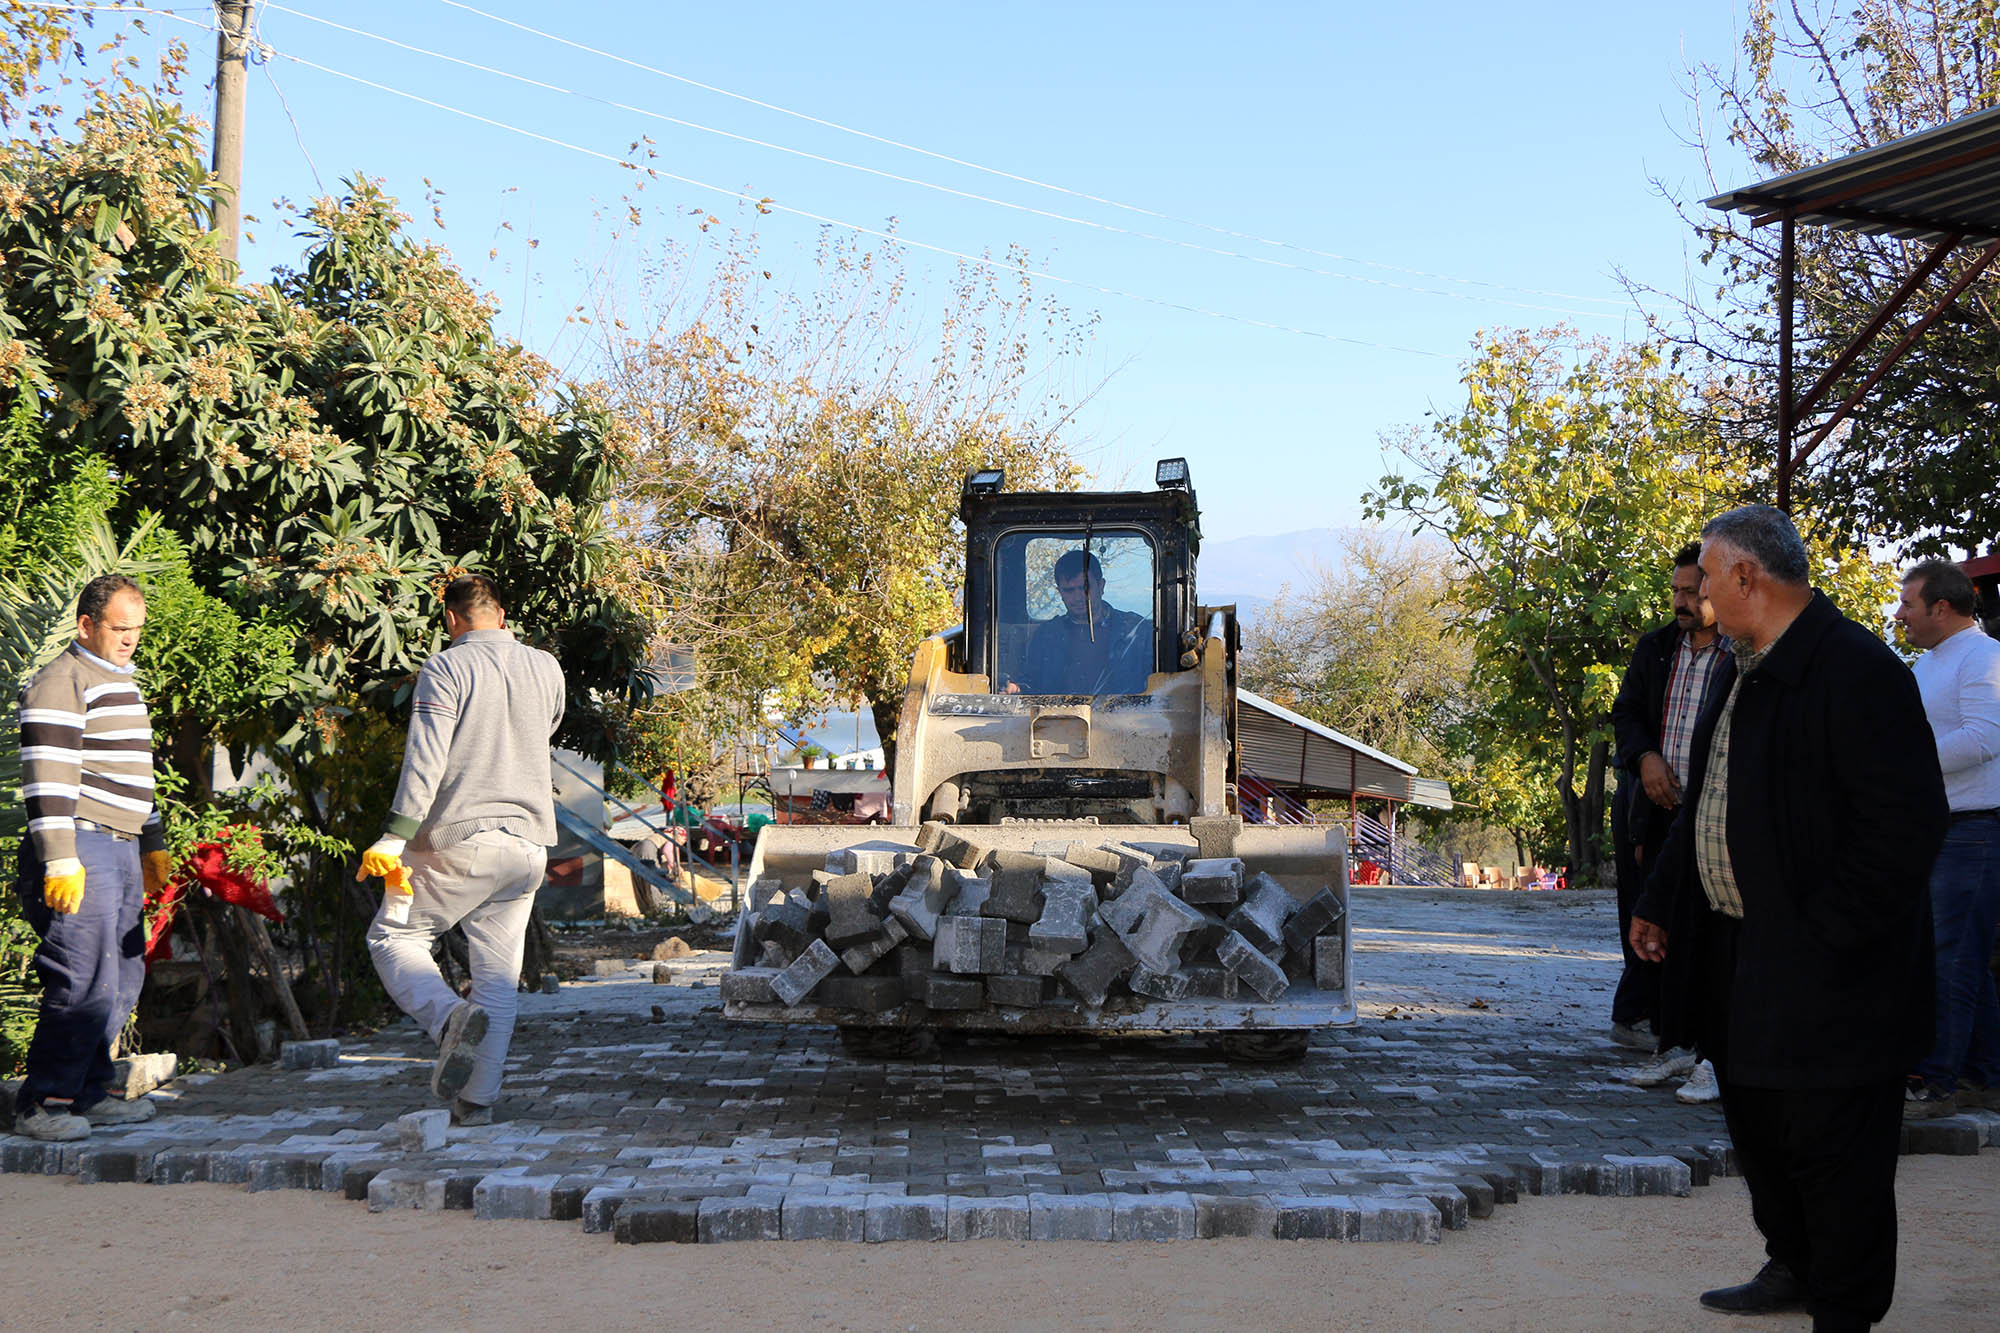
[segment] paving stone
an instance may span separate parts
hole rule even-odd
[[[751,937],[759,943],[776,942],[795,958],[811,943],[810,923],[811,911],[809,905],[786,898],[780,898],[768,903],[759,910],[751,927]]]
[[[285,1189],[302,1190],[317,1190],[321,1188],[323,1164],[329,1153],[323,1152],[292,1152],[261,1154],[248,1159],[246,1185],[249,1192]]]
[[[369,1182],[367,1196],[368,1207],[371,1212],[411,1209],[441,1211],[444,1207],[444,1181],[438,1173],[408,1168],[398,1168],[377,1173]]]
[[[781,1208],[781,1233],[784,1240],[825,1240],[858,1242],[866,1240],[866,1210],[869,1196],[853,1195],[809,1195],[795,1192],[786,1195]]]
[[[400,1145],[405,1152],[435,1151],[445,1146],[450,1120],[450,1113],[447,1109],[438,1108],[407,1113],[397,1118],[397,1123]]]
[[[1043,891],[1043,907],[1040,915],[1028,932],[1029,944],[1041,952],[1073,956],[1088,947],[1090,923],[1096,911],[1097,897],[1095,888],[1087,881],[1059,880],[1048,882]]]
[[[1112,850],[1073,840],[1065,845],[1060,855],[1062,861],[1086,871],[1094,882],[1101,887],[1114,881],[1124,870],[1127,858]]]
[[[812,995],[816,1003],[830,1007],[847,1009],[868,1013],[880,1013],[897,1007],[905,1001],[903,977],[895,973],[883,972],[862,976],[832,976],[820,983]]]
[[[280,1050],[282,1067],[288,1070],[331,1068],[339,1064],[340,1045],[337,1038],[305,1041],[294,1040],[284,1043]]]
[[[934,962],[939,970],[964,975],[995,973],[1003,970],[1006,947],[1006,924],[1005,920],[978,916],[949,915],[940,918],[933,944]]]
[[[992,876],[989,894],[979,909],[982,916],[1030,925],[1041,918],[1044,907],[1043,885],[1045,858],[1036,858],[1041,863],[1032,869],[1024,867],[997,870]],[[1088,885],[1087,873],[1083,884]]]
[[[896,1196],[876,1193],[867,1197],[865,1208],[865,1239],[870,1242],[891,1241],[942,1241],[947,1239],[947,1195]]]
[[[1473,1220],[1485,1219],[1491,1216],[1498,1200],[1492,1183],[1473,1174],[1455,1178],[1452,1183],[1466,1203],[1467,1215]]]
[[[12,1174],[53,1175],[62,1173],[62,1145],[21,1138],[0,1139],[0,1172]]]
[[[879,936],[883,928],[882,920],[874,913],[872,898],[875,886],[870,875],[856,872],[834,876],[823,887],[821,898],[829,912],[829,920],[823,932],[824,942],[837,951],[847,949]]]
[[[1442,1217],[1428,1199],[1373,1198],[1364,1196],[1352,1200],[1356,1213],[1354,1233],[1348,1239],[1366,1242],[1396,1242],[1436,1244],[1441,1241]]]
[[[1111,1241],[1113,1234],[1111,1198],[1108,1194],[1065,1194],[1031,1193],[1029,1197],[1030,1233],[1034,1241],[1063,1241],[1068,1240]]]
[[[1032,1240],[1029,1199],[1023,1195],[1006,1195],[994,1197],[973,1197],[954,1193],[947,1198],[947,1236],[952,1241],[975,1240]]]
[[[1242,861],[1235,857],[1193,859],[1182,867],[1178,891],[1181,898],[1188,903],[1207,905],[1236,905],[1240,900],[1245,866]]]
[[[1285,922],[1281,930],[1282,941],[1289,952],[1310,956],[1314,939],[1330,934],[1345,918],[1346,906],[1337,892],[1330,887],[1321,890],[1298,907]]]
[[[1275,1234],[1278,1210],[1264,1195],[1220,1195],[1198,1194],[1192,1196],[1196,1211],[1196,1235],[1201,1238],[1253,1237],[1269,1239]]]
[[[1984,1126],[1966,1117],[1953,1116],[1926,1121],[1907,1121],[1903,1128],[1903,1152],[1915,1154],[1935,1154],[1961,1156],[1974,1156],[1978,1154],[1985,1139]]]
[[[1216,949],[1219,964],[1244,985],[1248,986],[1267,1002],[1277,999],[1291,984],[1282,969],[1274,963],[1244,935],[1232,930]]]
[[[1693,1186],[1692,1173],[1687,1163],[1674,1155],[1638,1156],[1608,1155],[1605,1162],[1617,1172],[1618,1188],[1615,1193],[1620,1197],[1666,1195],[1684,1197],[1691,1193]]]
[[[166,1149],[157,1154],[154,1159],[152,1175],[153,1183],[162,1185],[210,1182],[211,1160],[219,1154],[205,1150]]]
[[[1080,1003],[1093,1008],[1101,1006],[1113,984],[1131,972],[1136,965],[1136,961],[1120,939],[1113,932],[1100,932],[1087,951],[1057,969],[1057,979]]]
[[[1114,1241],[1170,1241],[1195,1239],[1197,1235],[1197,1212],[1192,1196],[1183,1191],[1158,1194],[1137,1194],[1115,1193],[1111,1196]]]
[[[638,1204],[618,1210],[613,1228],[614,1242],[622,1244],[666,1243],[696,1243],[709,1237],[702,1235],[699,1201],[681,1200]]]
[[[1027,976],[1053,977],[1061,966],[1069,962],[1073,955],[1052,952],[1036,948],[1032,944],[1007,958],[1008,971]]]
[[[873,848],[856,847],[837,849],[828,853],[824,869],[837,876],[865,874],[871,877],[887,874],[896,869],[898,856],[908,856],[908,851],[889,848]]]
[[[772,1004],[778,1002],[772,985],[780,969],[759,966],[732,969],[722,974],[719,985],[722,1002],[726,1004]],[[768,941],[765,947],[782,947]]]
[[[123,1057],[113,1062],[113,1074],[107,1085],[107,1092],[128,1099],[137,1099],[174,1080],[178,1072],[179,1060],[175,1052],[150,1052]],[[7,1099],[11,1108],[11,1093]]]
[[[1359,1238],[1359,1215],[1355,1200],[1346,1196],[1272,1195],[1269,1201],[1275,1212],[1274,1235],[1281,1240],[1351,1240]]]
[[[990,1004],[1025,1008],[1040,1006],[1052,996],[1053,984],[1049,978],[1035,975],[993,975],[985,979],[985,999]]]
[[[1191,993],[1191,979],[1184,969],[1166,973],[1155,973],[1141,968],[1133,971],[1127,979],[1127,984],[1134,993],[1152,998],[1169,1001],[1183,999]]]
[[[1322,991],[1335,991],[1345,989],[1347,984],[1347,959],[1344,934],[1316,936],[1312,941],[1311,970],[1315,986]]]
[[[1299,908],[1298,900],[1269,874],[1258,873],[1244,885],[1242,904],[1225,918],[1229,927],[1245,937],[1259,950],[1273,950],[1283,945],[1283,928]]]
[[[957,890],[949,902],[942,908],[941,915],[981,916],[984,904],[990,896],[992,886],[991,877],[959,873],[956,877]]]
[[[396,1165],[395,1160],[377,1156],[351,1156],[334,1152],[321,1161],[320,1192],[340,1195],[351,1201],[366,1202],[368,1185],[375,1175]]]
[[[798,1005],[813,989],[839,966],[839,958],[824,939],[813,941],[792,965],[771,980],[772,989],[779,1002],[789,1007]]]
[[[519,1220],[547,1219],[552,1213],[551,1194],[561,1177],[556,1175],[515,1175],[496,1173],[478,1179],[473,1192],[473,1213],[482,1220],[514,1219]]]
[[[985,1004],[985,982],[977,977],[958,977],[933,973],[926,981],[924,1001],[930,1008],[941,1010],[969,1010],[983,1008]]]
[[[127,1147],[90,1145],[78,1154],[76,1174],[82,1183],[144,1183],[150,1173],[153,1153]]]
[[[710,1197],[701,1200],[698,1211],[699,1240],[703,1244],[755,1240],[776,1240],[781,1238],[781,1200],[725,1197]]]
[[[940,914],[939,910],[932,906],[924,889],[918,886],[911,886],[894,897],[889,904],[890,917],[902,926],[907,937],[926,942],[933,940]]]
[[[873,938],[842,951],[840,957],[847,970],[858,975],[866,972],[908,938],[911,934],[900,920],[891,917],[880,923],[880,933]]]

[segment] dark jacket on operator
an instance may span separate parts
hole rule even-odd
[[[1717,689],[1696,728],[1690,784],[1634,914],[1667,929],[1662,1044],[1704,1046],[1712,1032],[1728,1039],[1727,1081],[1765,1088],[1840,1088],[1906,1074],[1932,1045],[1934,949],[1928,885],[1949,817],[1935,745],[1913,677],[1893,651],[1817,593],[1742,685],[1731,726],[1727,823],[1730,858],[1744,905],[1729,1012],[1715,1014],[1700,979],[1711,916],[1696,864],[1694,825],[1714,730],[1729,691]]]

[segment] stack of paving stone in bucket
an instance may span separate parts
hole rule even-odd
[[[981,1010],[1108,1011],[1176,1001],[1274,1002],[1301,989],[1336,991],[1345,988],[1345,903],[1331,885],[1302,901],[1268,874],[1247,872],[1240,858],[1200,858],[1191,847],[1146,842],[1136,828],[1126,842],[1107,830],[1101,842],[1047,841],[1026,852],[984,849],[940,824],[925,824],[915,849],[864,847],[833,851],[807,887],[782,892],[774,880],[752,886],[753,916],[745,925],[755,958],[724,976],[722,1000],[731,1005],[817,1006],[877,1015],[910,1003],[938,1012]]]

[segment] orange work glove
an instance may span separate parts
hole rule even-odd
[[[149,895],[156,895],[164,889],[172,877],[171,858],[165,850],[142,852],[142,874],[145,891]]]
[[[76,858],[63,858],[48,863],[45,868],[44,901],[51,911],[60,914],[72,914],[79,910],[83,899],[86,871]]]

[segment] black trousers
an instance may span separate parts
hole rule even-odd
[[[1613,996],[1611,1015],[1613,1023],[1632,1024],[1647,1020],[1657,1034],[1661,1027],[1663,966],[1640,958],[1630,945],[1630,934],[1633,909],[1641,895],[1646,874],[1665,842],[1662,835],[1641,849],[1635,846],[1625,819],[1614,819],[1614,864],[1616,881],[1620,947],[1624,965]]]
[[[1754,1222],[1766,1239],[1766,1252],[1805,1283],[1816,1330],[1864,1329],[1886,1316],[1893,1296],[1896,1244],[1895,1178],[1902,1125],[1903,1081],[1899,1075],[1857,1087],[1800,1089],[1749,1087],[1731,1077],[1726,1038],[1729,993],[1736,965],[1737,924],[1714,913],[1707,922],[1705,973],[1713,1006],[1701,1052],[1716,1064],[1727,1126],[1750,1194]]]

